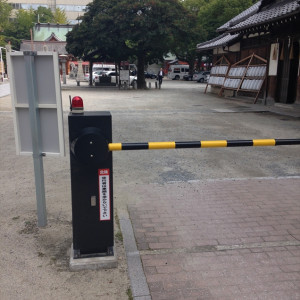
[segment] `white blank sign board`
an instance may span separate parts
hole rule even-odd
[[[123,81],[129,81],[130,77],[129,70],[121,70],[120,73],[120,80]]]
[[[36,81],[33,85],[36,87],[37,101],[36,105],[39,114],[41,138],[41,152],[50,155],[65,155],[63,125],[63,118],[58,55],[56,52],[37,52],[34,56],[34,68],[36,75]],[[32,137],[30,123],[28,87],[26,79],[27,73],[24,56],[24,52],[11,52],[8,57],[9,59],[9,66],[11,90],[12,104],[14,116],[14,125],[17,155],[23,155],[32,154]]]

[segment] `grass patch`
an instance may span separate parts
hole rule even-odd
[[[127,292],[128,300],[133,300],[132,292],[130,288],[128,288],[126,294]]]
[[[123,236],[121,231],[120,230],[115,234],[115,238],[120,242],[123,242]]]
[[[120,225],[120,221],[116,210],[115,217],[115,222],[117,229],[116,233],[115,234],[116,241],[117,239],[119,242],[123,242],[123,237],[120,227],[121,229]]]
[[[18,232],[21,234],[33,234],[38,233],[38,231],[37,222],[34,220],[29,220],[24,222],[24,228]]]
[[[115,221],[119,229],[120,227],[120,222],[116,209],[115,212],[116,210],[115,217]]]

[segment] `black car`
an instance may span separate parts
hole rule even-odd
[[[151,73],[149,73],[145,71],[144,74],[145,74],[145,78],[155,79],[157,76],[155,74]]]

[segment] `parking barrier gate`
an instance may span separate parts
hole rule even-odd
[[[173,141],[167,142],[158,142],[136,143],[108,143],[108,151],[133,150],[144,150],[167,149],[171,149],[194,148],[209,148],[226,147],[230,147],[265,146],[297,145],[300,145],[300,139],[255,139],[251,140],[223,140],[201,141],[195,141],[177,142]]]
[[[190,141],[176,142],[177,141],[161,142],[133,143],[112,143],[112,125],[111,114],[108,112],[84,112],[83,107],[83,102],[81,97],[73,97],[71,105],[71,111],[68,118],[69,122],[70,163],[71,169],[72,212],[73,230],[73,244],[72,255],[74,259],[90,257],[109,256],[115,256],[114,251],[114,239],[113,186],[113,174],[112,151],[126,150],[201,148],[265,146],[300,145],[300,139],[269,139],[235,140]]]

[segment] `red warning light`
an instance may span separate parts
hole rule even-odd
[[[73,114],[74,113],[83,113],[83,101],[81,97],[77,96],[76,96],[72,98],[71,109]]]

